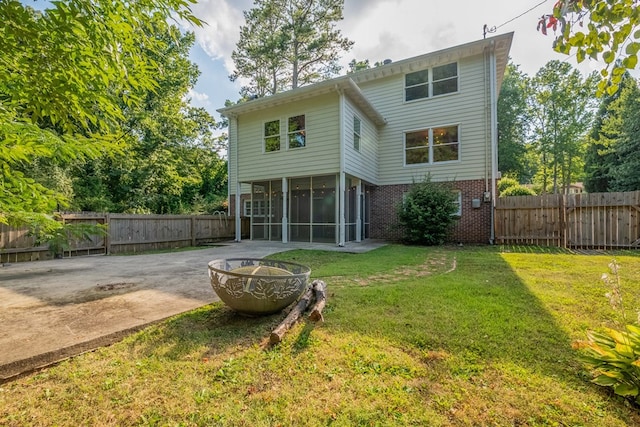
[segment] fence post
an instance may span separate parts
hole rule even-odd
[[[111,221],[110,214],[108,211],[105,215],[105,222],[107,226],[107,232],[104,238],[105,244],[105,249],[106,255],[110,255],[111,251]]]
[[[194,215],[192,215],[190,219],[191,219],[191,245],[193,247],[197,246],[196,245],[196,216]]]
[[[566,226],[567,228],[566,215],[566,203],[565,194],[560,194],[559,201],[559,215],[560,239],[559,243],[562,248],[567,248],[567,241],[566,239],[567,235],[567,231]]]

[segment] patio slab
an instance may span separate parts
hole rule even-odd
[[[275,253],[293,249],[317,249],[350,252],[364,252],[383,246],[383,242],[370,241],[350,244],[344,247],[326,244],[291,243],[245,241],[224,243],[218,246],[200,250],[129,256],[93,256],[0,265],[0,375],[0,383],[4,382],[78,354],[119,341],[128,334],[172,316],[200,307],[218,300],[209,283],[207,264],[211,259],[239,257],[262,258]]]

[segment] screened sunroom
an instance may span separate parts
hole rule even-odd
[[[339,244],[350,241],[359,241],[369,237],[370,227],[370,209],[368,185],[356,178],[346,177],[344,191],[339,191],[340,185],[339,174],[294,178],[286,178],[274,180],[250,182],[251,193],[249,198],[243,200],[243,215],[250,218],[251,240],[259,240],[334,243]],[[344,221],[339,220],[344,214]],[[339,200],[344,200],[342,206]]]

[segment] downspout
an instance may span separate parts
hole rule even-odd
[[[345,210],[345,189],[346,185],[345,166],[345,146],[344,123],[345,100],[343,91],[336,84],[336,89],[339,94],[339,133],[340,155],[339,178],[338,201],[339,199],[339,233],[338,246],[343,247],[345,244],[345,237],[346,233],[345,226],[346,219]]]
[[[498,170],[497,145],[497,92],[497,77],[495,49],[495,42],[491,40],[490,55],[490,89],[491,111],[491,197],[491,219],[490,244],[495,244],[495,217],[496,195],[496,182]]]
[[[489,99],[490,95],[488,85],[489,75],[488,65],[490,58],[489,47],[485,47],[483,53],[483,61],[484,71],[483,75],[484,89],[484,96],[485,140],[485,165],[484,169],[485,193],[489,193],[490,169],[489,159],[491,151],[490,136],[490,114],[491,108]]]
[[[229,120],[229,128],[235,130],[235,176],[236,186],[235,209],[235,242],[241,242],[241,199],[241,184],[239,178],[239,142],[237,120],[237,115],[230,115]],[[228,143],[232,144],[231,138]]]

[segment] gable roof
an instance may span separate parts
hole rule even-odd
[[[508,55],[513,37],[513,32],[504,34],[445,49],[376,67],[302,87],[265,97],[252,100],[217,110],[222,116],[230,117],[274,107],[292,102],[306,99],[329,93],[342,92],[353,102],[378,126],[384,125],[386,120],[369,101],[358,87],[358,83],[363,83],[395,75],[402,74],[456,61],[460,59],[481,54],[488,48],[494,48],[496,57],[497,91],[499,93],[508,60]]]

